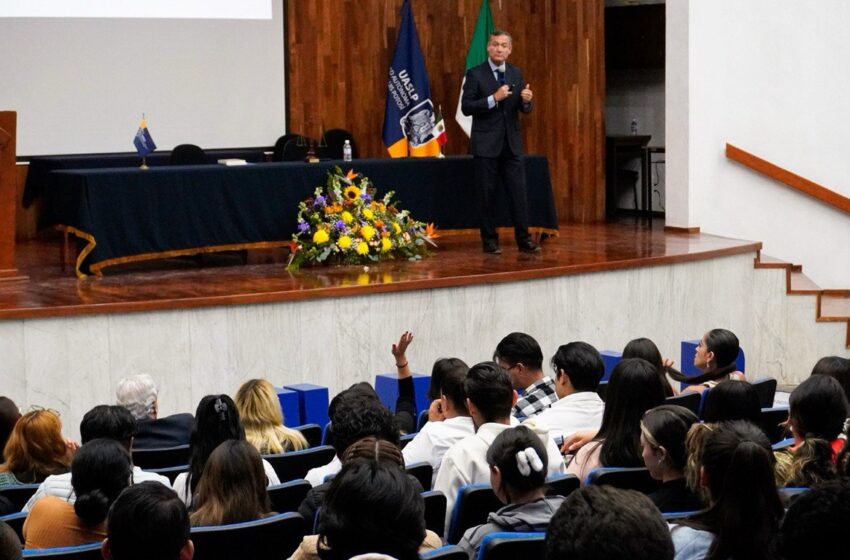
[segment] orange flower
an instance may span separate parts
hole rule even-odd
[[[441,237],[437,232],[437,227],[432,223],[428,223],[425,228],[425,234],[427,237],[433,239]]]
[[[386,231],[385,231],[381,233],[381,237],[384,238],[388,238],[390,235],[390,233]]]
[[[382,220],[378,220],[374,222],[374,226],[379,229],[383,229],[385,226],[384,222]]]
[[[299,245],[296,241],[290,241],[289,244],[289,248],[290,252],[294,254],[298,251]]]
[[[350,180],[354,180],[357,176],[358,175],[357,173],[353,171],[353,167],[351,170],[350,168],[346,175],[346,179]]]

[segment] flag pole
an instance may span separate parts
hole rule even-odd
[[[140,167],[141,170],[147,170],[150,168],[149,167],[146,163],[146,156],[142,156],[142,163]],[[143,112],[142,118],[142,122],[146,124],[145,113]]]

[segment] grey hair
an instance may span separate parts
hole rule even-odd
[[[512,35],[507,31],[503,29],[497,28],[496,28],[490,33],[489,37],[500,36],[507,36],[510,41],[512,45]]]
[[[117,404],[129,410],[134,417],[138,420],[152,419],[153,415],[154,406],[157,400],[158,389],[154,380],[149,374],[139,374],[123,378],[119,383],[116,392]]]

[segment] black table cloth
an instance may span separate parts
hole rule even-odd
[[[287,245],[297,228],[297,208],[300,201],[313,194],[317,186],[326,184],[327,171],[343,161],[317,163],[270,163],[235,167],[217,166],[183,166],[152,168],[145,171],[134,168],[55,171],[51,188],[44,193],[43,215],[48,223],[61,225],[86,241],[78,260],[77,273],[99,273],[107,266],[139,260],[212,251]],[[417,220],[435,223],[440,230],[478,230],[478,217],[471,156],[440,158],[359,160],[347,165],[369,177],[377,188],[378,198],[390,190],[395,191],[394,200]],[[529,222],[532,230],[556,234],[558,226],[546,157],[539,155],[524,156],[528,190]],[[506,201],[500,196],[497,225],[511,225]]]

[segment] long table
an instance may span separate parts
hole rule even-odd
[[[100,274],[105,267],[128,262],[207,252],[287,245],[297,229],[297,205],[325,183],[328,171],[343,161],[317,163],[269,163],[234,167],[218,166],[177,166],[141,170],[136,168],[53,171],[52,188],[44,192],[44,217],[47,223],[59,225],[82,240],[76,266],[77,275]],[[442,230],[475,230],[479,226],[471,156],[455,156],[442,159],[382,159],[358,160],[349,166],[371,178],[380,196],[393,189],[396,201],[419,221],[432,222]],[[541,155],[527,155],[524,160],[528,190],[529,223],[534,231],[556,234],[558,226],[547,159]],[[507,227],[511,224],[505,196],[498,202],[497,225]]]

